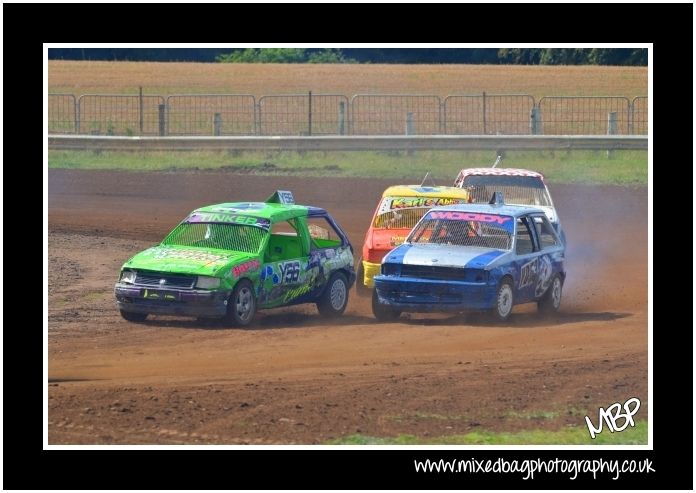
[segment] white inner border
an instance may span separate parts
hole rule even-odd
[[[123,449],[221,449],[244,450],[269,449],[282,450],[331,449],[352,450],[546,450],[653,450],[653,251],[653,44],[635,44],[627,43],[611,44],[585,43],[573,44],[565,43],[553,44],[523,43],[510,45],[502,43],[458,44],[377,43],[367,46],[363,44],[339,43],[318,44],[311,43],[271,44],[266,43],[220,44],[203,43],[197,44],[177,44],[155,43],[148,44],[118,43],[102,45],[83,43],[43,43],[43,54],[44,101],[43,108],[44,135],[43,144],[43,231],[44,235],[43,256],[43,276],[45,289],[43,293],[43,332],[44,336],[43,353],[43,450],[80,449],[90,450]],[[321,47],[326,48],[425,48],[566,48],[570,47],[585,48],[648,48],[648,135],[649,139],[648,148],[648,445],[52,445],[48,444],[48,239],[48,48],[95,48],[167,48],[186,47],[209,48],[284,47],[307,48]],[[0,312],[2,309],[2,283],[0,283]],[[2,243],[2,222],[0,222],[0,250]],[[0,394],[0,415],[2,412],[2,398]],[[0,279],[2,279],[2,266],[0,262]],[[2,100],[0,95],[0,111],[2,108]]]

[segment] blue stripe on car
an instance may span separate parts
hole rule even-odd
[[[499,250],[492,250],[471,259],[465,266],[465,268],[483,268],[489,264],[497,258],[506,252]]]
[[[384,261],[391,263],[403,263],[403,259],[406,254],[411,248],[411,244],[402,244],[402,245],[393,250],[385,257]]]

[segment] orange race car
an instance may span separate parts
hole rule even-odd
[[[401,185],[387,188],[382,195],[365,238],[362,250],[362,256],[357,265],[357,273],[356,288],[358,292],[366,294],[374,287],[373,276],[380,274],[380,268],[383,257],[392,249],[402,244],[410,231],[430,208],[437,206],[460,204],[469,202],[469,192],[465,189],[443,186]]]

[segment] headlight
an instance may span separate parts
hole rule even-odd
[[[197,276],[196,286],[197,288],[206,289],[214,289],[220,287],[220,280],[219,278],[204,276]]]
[[[134,271],[129,270],[125,270],[121,272],[120,282],[132,284],[135,282],[136,275],[136,272]]]

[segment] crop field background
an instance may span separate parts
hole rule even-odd
[[[536,98],[544,96],[624,96],[630,98],[647,95],[647,67],[468,65],[441,65],[321,64],[298,65],[286,64],[243,64],[49,61],[49,93],[89,94],[93,93],[136,94],[141,85],[145,94],[220,93],[250,94],[254,95],[304,93],[310,90],[319,93],[336,93],[350,96],[358,93],[433,94],[437,95],[491,93],[530,94]]]

